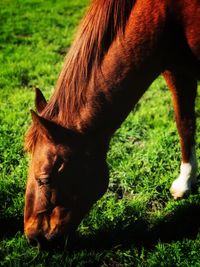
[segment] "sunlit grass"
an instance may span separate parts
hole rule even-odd
[[[39,0],[2,0],[0,6],[0,178],[0,266],[174,266],[200,266],[200,238],[198,231],[200,224],[199,214],[200,206],[199,190],[185,200],[178,202],[173,201],[169,193],[169,188],[172,181],[178,174],[180,158],[178,137],[174,121],[170,95],[162,78],[156,80],[112,139],[108,156],[108,161],[110,172],[110,182],[108,191],[101,200],[96,203],[91,211],[83,221],[78,230],[79,235],[72,244],[68,251],[40,252],[36,249],[29,246],[23,234],[23,214],[25,183],[27,174],[28,159],[23,150],[23,136],[31,120],[29,109],[34,108],[34,86],[40,87],[48,98],[52,92],[66,53],[71,43],[76,26],[84,11],[88,1],[74,0],[61,1]],[[197,156],[200,156],[200,139],[197,134]],[[197,114],[200,114],[200,100],[198,96],[197,101]],[[197,128],[198,133],[200,124],[198,119]]]

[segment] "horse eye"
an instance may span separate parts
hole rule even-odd
[[[58,169],[58,173],[62,173],[64,170],[64,168],[65,166],[63,162],[59,167]]]
[[[49,185],[50,183],[50,178],[36,178],[36,180],[39,186],[45,185]]]

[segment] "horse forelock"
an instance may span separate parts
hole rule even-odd
[[[34,152],[37,141],[39,136],[39,132],[36,126],[32,124],[28,130],[25,137],[24,147],[25,151],[30,153]]]

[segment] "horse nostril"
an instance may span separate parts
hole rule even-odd
[[[38,246],[40,248],[43,246],[46,240],[46,238],[45,238],[40,234],[33,234],[28,236],[28,241],[30,245],[34,247]]]
[[[31,238],[33,237],[29,238],[28,237],[29,244],[34,247],[38,246],[38,240],[35,238]]]
[[[48,245],[47,239],[40,234],[33,236],[29,236],[28,239],[30,245],[34,247],[36,247],[36,246],[40,249],[45,249],[49,246]]]

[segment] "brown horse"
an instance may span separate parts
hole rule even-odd
[[[195,181],[197,168],[194,143],[195,125],[194,105],[197,86],[197,81],[200,77],[200,4],[199,0],[118,0],[94,0],[81,25],[76,38],[69,52],[57,83],[56,89],[48,104],[40,91],[36,89],[36,107],[38,114],[32,112],[33,122],[26,136],[26,148],[32,155],[26,192],[25,217],[24,216],[25,232],[31,242],[43,246],[52,242],[59,242],[61,237],[66,238],[69,232],[77,228],[82,219],[91,207],[106,191],[108,184],[108,171],[106,161],[106,155],[111,137],[149,86],[159,74],[163,73],[172,94],[178,130],[180,137],[182,159],[179,177],[173,183],[171,189],[172,196],[176,199],[181,198],[190,192],[192,185]]]

